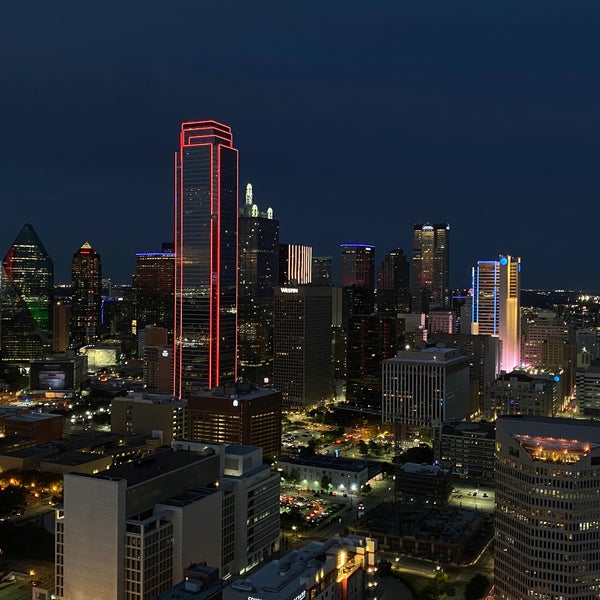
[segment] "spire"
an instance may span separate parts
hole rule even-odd
[[[246,187],[246,205],[252,206],[253,202],[253,197],[252,184],[248,183]]]

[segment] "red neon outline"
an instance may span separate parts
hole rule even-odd
[[[239,263],[239,209],[239,153],[237,149],[231,148],[235,151],[236,157],[236,171],[235,194],[236,217],[235,242],[236,255],[235,272],[235,322],[234,345],[234,381],[237,382],[238,364],[238,317],[239,271],[238,267]]]
[[[206,133],[208,134],[196,135],[188,135],[187,140],[186,146],[191,146],[200,145],[204,142],[196,143],[195,140],[199,140],[207,138],[216,138],[224,141],[228,143],[231,141],[231,138],[224,135],[220,135],[213,133]]]
[[[225,124],[212,120],[204,120],[200,121],[190,121],[182,122],[181,126],[183,130],[189,131],[190,129],[213,128],[221,129],[231,133],[232,131],[231,127]]]
[[[213,331],[214,327],[213,322],[214,317],[213,312],[214,302],[213,297],[214,249],[214,222],[212,217],[214,212],[214,144],[209,144],[210,148],[210,208],[209,246],[210,250],[209,257],[209,264],[210,268],[209,277],[209,321],[208,344],[208,389],[212,389],[213,349]]]
[[[180,327],[178,323],[178,318],[180,315],[180,310],[178,306],[178,284],[181,280],[178,276],[178,265],[181,261],[180,256],[180,249],[178,245],[179,240],[178,231],[180,226],[179,221],[178,180],[179,182],[178,152],[175,152],[174,157],[174,247],[175,253],[174,276],[174,314],[173,355],[173,395],[181,399],[181,393],[180,389],[181,383],[181,372],[178,368],[178,361],[180,352],[178,348],[177,340],[181,333]]]
[[[216,335],[214,348],[210,349],[215,351],[215,386],[219,386],[220,364],[220,322],[221,318],[220,307],[220,286],[221,272],[220,268],[221,258],[221,189],[222,185],[221,174],[221,160],[222,144],[216,145],[217,155],[217,196],[216,200],[217,206],[217,217],[215,221],[217,242],[216,263],[216,302],[216,324],[215,322]]]

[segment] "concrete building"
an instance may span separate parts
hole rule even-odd
[[[155,600],[222,600],[223,596],[223,581],[219,577],[218,569],[201,564],[193,564],[184,570],[184,580],[175,586],[159,595]]]
[[[520,417],[501,417],[496,421],[495,526],[494,561],[495,600],[514,600],[520,598],[590,600],[600,595],[600,555],[597,550],[600,532],[600,423],[592,421],[524,416]]]
[[[4,435],[8,437],[13,436],[25,437],[35,441],[36,444],[51,442],[63,438],[64,421],[64,417],[60,415],[33,412],[27,411],[9,416],[6,412],[4,417],[0,418],[0,429],[4,429]]]
[[[575,397],[578,414],[583,417],[596,418],[600,415],[600,360],[595,360],[590,363],[589,367],[576,370],[576,392]]]
[[[422,504],[428,504],[432,506],[438,506],[446,504],[452,490],[451,472],[437,465],[426,465],[410,463],[405,463],[397,468],[395,476],[395,493],[396,499],[405,502],[416,502]]]
[[[67,600],[88,600],[92,598],[123,600],[138,598],[153,598],[183,579],[184,568],[196,560],[220,561],[222,494],[215,485],[219,476],[219,458],[212,450],[202,455],[183,451],[175,452],[169,449],[136,461],[115,467],[96,475],[66,474],[64,480],[64,506],[57,510],[56,529],[56,597]]]
[[[263,463],[263,453],[259,447],[238,445],[215,444],[186,440],[176,440],[173,448],[194,451],[210,449],[219,456],[220,468],[219,488],[223,493],[223,530],[221,556],[221,562],[210,564],[219,564],[223,578],[245,573],[267,558],[278,549],[280,530],[279,502],[280,496],[280,476]]]
[[[188,401],[189,423],[187,433],[183,437],[192,440],[200,440],[208,442],[256,446],[261,448],[265,457],[274,460],[280,455],[281,443],[282,393],[278,390],[267,388],[261,388],[248,384],[233,384],[216,388],[208,392],[191,395]]]
[[[493,481],[495,462],[495,424],[484,421],[479,422],[465,422],[452,425],[448,424],[443,426],[440,439],[441,445],[439,452],[434,447],[434,453],[440,457],[440,463],[442,467],[461,477],[470,478],[480,481]]]
[[[279,243],[279,273],[278,284],[282,286],[293,286],[309,284],[312,282],[312,247],[298,244]]]
[[[371,596],[369,590],[373,586],[375,569],[377,562],[377,545],[375,540],[366,537],[349,535],[350,536],[331,538],[324,542],[312,541],[300,549],[292,551],[279,560],[272,561],[246,579],[237,580],[223,591],[223,600],[247,600],[251,599],[272,600],[327,600],[331,599],[344,600],[360,600]]]
[[[111,402],[111,432],[118,434],[140,434],[150,437],[159,439],[161,445],[170,445],[174,439],[187,436],[188,421],[187,402],[165,394],[153,394],[146,392],[133,392],[124,397],[116,396]]]
[[[144,371],[143,369],[144,382],[148,390],[160,393],[171,393],[173,380],[172,347],[167,345],[160,346],[146,346],[145,349]]]
[[[330,489],[339,493],[358,493],[363,486],[369,481],[369,470],[367,464],[361,460],[337,458],[332,456],[316,455],[309,458],[287,458],[278,460],[278,467],[281,471],[283,477],[289,481],[297,480],[297,484],[310,489]],[[326,481],[329,485],[323,485]]]
[[[484,395],[484,418],[494,420],[501,415],[520,414],[538,416],[556,416],[562,407],[562,397],[560,381],[560,375],[543,373],[531,374],[526,371],[519,371],[503,374],[487,386]]]
[[[469,372],[469,358],[455,348],[445,348],[433,347],[417,351],[400,351],[397,356],[384,361],[382,369],[382,418],[384,423],[395,423],[401,426],[439,427],[446,422],[464,420],[470,413]]]

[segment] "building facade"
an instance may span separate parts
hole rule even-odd
[[[283,406],[285,410],[298,410],[314,404],[320,404],[333,396],[332,375],[332,341],[331,334],[332,300],[331,288],[314,286],[299,286],[297,287],[278,287],[275,291],[274,330],[274,365],[273,386],[283,392]]]
[[[410,313],[410,265],[407,257],[402,249],[398,248],[393,250],[388,253],[380,264],[377,275],[377,287],[376,296],[377,312],[382,313],[395,315],[399,313]]]
[[[53,263],[31,224],[25,224],[4,257],[0,277],[0,348],[2,360],[7,363],[23,364],[37,358],[42,358],[51,351],[52,342],[53,288]]]
[[[183,397],[194,391],[202,391],[237,379],[237,279],[238,189],[238,151],[234,148],[231,127],[213,121],[185,122],[181,127],[179,151],[176,155],[175,174],[175,259],[174,396]]]
[[[312,247],[304,245],[287,243],[279,245],[279,278],[278,283],[283,286],[290,285],[303,285],[310,284],[312,280]]]
[[[575,600],[592,600],[600,595],[600,557],[597,549],[600,531],[600,423],[592,421],[535,417],[501,417],[496,422],[495,523],[494,560],[494,597],[498,600],[514,600],[518,598],[529,598]]]
[[[71,280],[72,284],[71,299],[71,312],[70,345],[76,348],[81,346],[93,344],[98,338],[100,334],[102,295],[102,266],[100,254],[86,241],[73,255],[71,265]]]
[[[455,420],[462,420],[470,414],[469,371],[469,358],[456,348],[444,348],[434,347],[416,351],[399,351],[397,356],[383,361],[382,372],[382,421],[407,426],[430,427],[440,427],[443,423]]]
[[[436,224],[427,223],[413,225],[413,246],[411,284],[411,313],[428,313],[430,309],[440,307],[448,307],[450,303],[449,268],[450,254],[450,226],[446,223]]]
[[[270,207],[262,213],[253,199],[252,185],[248,184],[246,190],[246,203],[240,212],[239,221],[239,238],[238,333],[239,377],[245,381],[260,384],[272,382],[273,364],[273,326],[274,292],[279,276],[279,221],[273,218],[273,211]]]
[[[498,260],[490,261],[479,261],[472,271],[472,287],[473,293],[472,302],[471,333],[477,335],[484,334],[498,336],[502,343],[501,369],[508,373],[521,365],[521,326],[520,303],[520,282],[521,258],[505,255],[501,255]]]

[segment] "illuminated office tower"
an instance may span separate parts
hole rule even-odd
[[[185,397],[189,392],[205,390],[236,379],[237,341],[237,297],[238,151],[234,148],[231,127],[213,121],[185,122],[181,125],[179,152],[175,156],[175,300],[174,343],[174,396]]]
[[[520,315],[520,281],[521,259],[506,255],[501,255],[497,261],[479,261],[472,271],[472,284],[473,296],[472,300],[471,333],[477,335],[484,334],[498,336],[502,342],[501,359],[501,368],[506,372],[510,372],[516,367],[520,366],[521,326]]]
[[[70,345],[76,347],[93,344],[98,338],[101,318],[102,291],[101,287],[102,277],[101,261],[100,254],[86,241],[73,255],[71,265],[72,285]]]
[[[450,305],[449,266],[450,227],[447,223],[437,224],[426,223],[415,225],[413,231],[413,245],[411,291],[411,313],[428,313],[431,308],[447,307]]]
[[[0,280],[1,313],[0,317],[1,359],[8,363],[26,363],[36,358],[42,357],[51,350],[53,298],[53,263],[31,224],[25,224],[3,259]]]
[[[591,600],[600,597],[600,555],[598,551],[598,540],[600,536],[600,479],[597,474],[600,461],[600,424],[596,421],[525,416],[521,417],[506,416],[496,419],[494,579],[494,597],[498,600],[536,599],[543,600]]]
[[[410,311],[410,289],[409,284],[410,268],[408,260],[403,249],[394,249],[387,254],[380,265],[377,276],[377,291],[376,295],[377,303],[377,312],[391,314],[406,313]]]
[[[136,253],[136,272],[133,278],[133,290],[134,312],[138,330],[148,325],[167,328],[171,332],[173,328],[173,306],[174,274],[175,254],[171,251],[163,250],[159,252]]]
[[[280,244],[279,249],[279,285],[299,285],[310,284],[312,279],[312,247],[296,244]]]
[[[274,326],[274,372],[273,381],[274,387],[283,392],[283,407],[287,410],[302,410],[310,405],[321,404],[332,396],[331,322],[332,316],[332,288],[306,285],[295,287],[279,287],[275,289]]]
[[[344,289],[343,312],[343,322],[346,326],[350,316],[360,314],[370,314],[374,312],[375,255],[375,247],[367,244],[352,243],[340,245],[340,285]]]
[[[274,288],[277,284],[279,275],[279,221],[273,218],[273,211],[270,207],[263,213],[254,202],[251,183],[246,186],[246,201],[244,207],[240,210],[238,248],[239,263],[238,304],[238,348],[239,374],[241,379],[258,384],[262,384],[272,380],[272,362]]]

